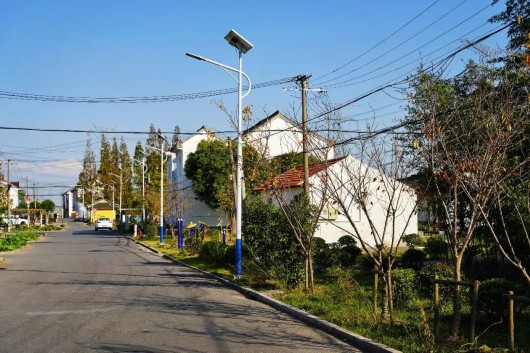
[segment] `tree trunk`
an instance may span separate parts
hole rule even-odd
[[[309,246],[308,253],[308,267],[309,283],[310,293],[313,293],[314,291],[314,278],[312,262],[312,248],[313,247]]]
[[[393,288],[392,277],[391,268],[389,264],[389,268],[387,274],[388,280],[387,278],[388,283],[389,303],[389,317],[391,322],[393,322],[393,309],[394,305],[393,300]]]
[[[388,309],[389,305],[389,290],[387,274],[386,273],[382,275],[383,281],[383,286],[381,314],[381,321],[385,323],[389,321],[389,313]]]
[[[458,338],[460,325],[461,321],[461,313],[462,309],[461,304],[461,286],[457,285],[458,286],[454,286],[453,301],[453,311],[451,327],[451,338],[456,339]],[[461,270],[462,256],[459,255],[455,256],[454,281],[461,281]]]

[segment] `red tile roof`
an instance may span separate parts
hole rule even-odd
[[[277,189],[285,189],[302,186],[304,181],[304,173],[303,166],[299,166],[294,168],[293,168],[282,174],[274,178],[273,182],[268,182],[261,185],[256,189],[258,190]],[[346,157],[342,157],[340,158],[334,159],[323,162],[314,163],[309,165],[309,177],[315,175],[340,161]]]

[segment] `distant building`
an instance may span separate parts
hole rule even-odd
[[[65,218],[77,218],[79,217],[84,218],[88,218],[89,216],[87,208],[83,203],[78,201],[79,197],[79,189],[73,188],[62,194],[62,216]]]
[[[198,200],[191,187],[191,181],[185,177],[184,167],[189,154],[195,152],[199,143],[207,139],[217,138],[214,133],[203,126],[194,134],[177,146],[173,146],[172,152],[168,153],[167,166],[167,176],[168,184],[173,183],[175,188],[180,192],[185,204],[183,217],[185,224],[203,222],[211,226],[226,226],[230,224],[230,220],[223,210],[213,210],[203,202]],[[277,111],[247,129],[243,133],[243,143],[253,146],[264,158],[269,159],[281,155],[293,152],[297,153],[302,152],[302,125]],[[314,133],[309,132],[309,139],[312,152],[316,150],[315,156],[319,159],[334,158],[334,152],[333,141]],[[171,221],[175,221],[177,216],[173,216]]]

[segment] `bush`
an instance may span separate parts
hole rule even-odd
[[[220,265],[224,264],[225,258],[225,253],[228,246],[223,244],[216,240],[213,241],[205,242],[201,247],[199,251],[199,258],[204,261]]]
[[[324,239],[318,237],[314,237],[312,247],[313,245],[313,262],[314,270],[318,272],[323,272],[328,269],[334,266],[336,262],[332,257],[330,246],[326,243]]]
[[[149,240],[153,240],[157,237],[158,233],[158,227],[155,223],[149,222],[145,225],[145,238]]]
[[[288,222],[282,212],[271,203],[259,198],[247,203],[247,209],[244,215],[243,230],[244,237],[243,244],[247,255],[243,257],[246,261],[245,267],[257,277],[263,280],[276,280],[288,287],[297,286],[303,280],[304,264],[304,257],[300,248],[289,227],[287,226]]]
[[[413,269],[418,270],[422,267],[424,262],[426,258],[426,255],[424,251],[412,247],[405,251],[401,256],[401,265],[405,268]]]
[[[485,315],[488,319],[497,320],[500,318],[506,319],[508,315],[508,310],[507,299],[503,297],[503,293],[510,291],[515,291],[519,288],[517,284],[504,278],[492,278],[481,282],[478,299],[478,311]]]
[[[361,249],[357,245],[355,238],[349,235],[341,236],[336,243],[336,247],[338,248],[338,260],[341,267],[349,267],[353,266],[356,262],[356,257],[362,253]]]
[[[435,263],[422,267],[418,274],[419,284],[419,290],[421,295],[425,298],[433,299],[434,288],[433,281],[436,273],[439,279],[450,280],[454,280],[453,268],[445,264],[441,263]],[[440,301],[445,302],[450,301],[452,297],[453,289],[451,286],[440,286],[439,289],[440,297]]]
[[[413,248],[425,246],[426,242],[425,238],[415,233],[411,233],[413,234],[408,234],[404,236],[403,236],[402,240],[409,248]]]
[[[418,282],[417,274],[415,270],[408,268],[401,269],[396,269],[392,271],[392,280],[393,296],[395,305],[402,308],[406,307],[411,300],[418,298],[419,294],[417,282]]]
[[[441,236],[435,235],[430,237],[429,237],[426,243],[425,247],[425,251],[429,257],[431,259],[435,260],[439,260],[445,258],[447,254],[448,250],[448,246],[445,240]]]

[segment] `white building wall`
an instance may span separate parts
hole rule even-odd
[[[251,145],[258,150],[259,153],[268,158],[270,158],[289,153],[294,152],[298,153],[302,152],[302,132],[300,126],[294,125],[289,121],[277,116],[271,118],[266,122],[253,128],[245,133],[244,138],[245,143]],[[320,137],[310,134],[309,142],[311,151],[314,156],[321,160],[334,158],[334,151],[333,147],[328,147],[328,141]]]
[[[20,203],[19,197],[18,196],[19,188],[16,187],[12,185],[11,186],[9,193],[9,199],[11,203],[11,208],[17,208]]]
[[[177,149],[174,153],[168,153],[167,169],[168,181],[175,181],[179,189],[184,192],[184,214],[183,218],[185,224],[203,222],[213,227],[221,225],[226,226],[230,224],[228,216],[221,210],[213,210],[203,202],[196,199],[191,187],[191,181],[185,175],[185,162],[190,153],[195,152],[199,143],[208,138],[205,129],[200,129],[197,134],[192,136],[182,143],[182,148]]]
[[[323,210],[323,216],[316,231],[315,236],[322,238],[328,243],[335,242],[343,235],[356,235],[354,224],[360,234],[363,241],[370,246],[376,245],[369,221],[372,221],[379,234],[383,235],[389,201],[388,195],[382,191],[377,181],[370,182],[367,187],[367,203],[371,205],[369,209],[370,220],[353,200],[351,195],[348,191],[348,179],[350,175],[343,174],[343,168],[350,167],[354,163],[365,170],[367,169],[350,156],[343,160],[331,166],[325,171],[310,177],[310,195],[312,204],[319,205],[324,194],[328,201]],[[408,190],[400,196],[399,203],[395,205],[397,210],[396,215],[394,233],[396,237],[417,232],[417,219],[415,211],[416,197],[415,192],[407,186],[396,181]],[[349,205],[348,210],[349,217],[341,210],[339,210],[336,220],[325,219],[327,214],[327,207],[340,209],[334,201],[335,197],[340,197],[345,205]],[[285,202],[289,202],[296,195],[302,192],[302,186],[284,190],[283,195]],[[388,225],[383,241],[386,245],[392,242],[392,226]],[[326,185],[341,185],[341,187],[326,189]],[[379,174],[372,170],[371,180]],[[263,195],[267,199],[271,199],[271,195]],[[278,201],[272,200],[276,205]],[[334,178],[327,181],[326,178]]]

